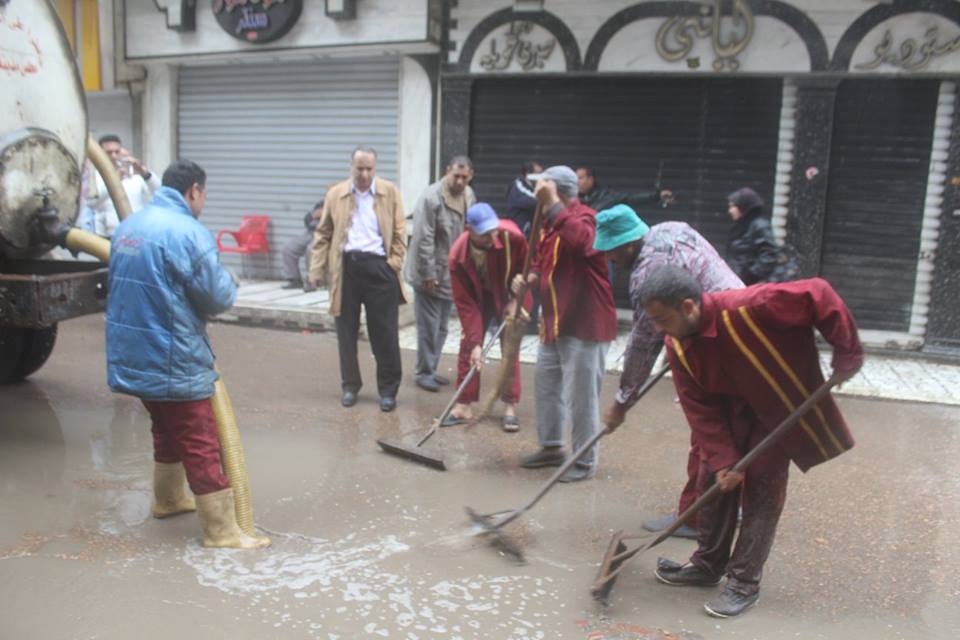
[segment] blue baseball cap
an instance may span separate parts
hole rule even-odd
[[[639,239],[648,233],[649,227],[636,213],[632,208],[624,204],[618,204],[613,207],[602,211],[597,214],[594,247],[597,251],[606,252]]]
[[[482,202],[475,204],[468,208],[466,216],[466,224],[476,233],[482,235],[494,230],[499,226],[499,219],[493,208],[487,203]]]

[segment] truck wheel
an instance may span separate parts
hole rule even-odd
[[[46,361],[52,352],[57,337],[57,324],[50,327],[37,329],[27,328],[0,328],[0,384],[8,384],[20,381],[38,370]]]
[[[0,328],[0,384],[7,384],[17,381],[22,378],[18,374],[26,340],[25,330],[20,328]]]
[[[24,330],[27,335],[23,353],[21,357],[18,373],[20,379],[26,378],[41,368],[51,354],[57,339],[58,327],[55,323],[53,326],[39,329],[28,329]]]

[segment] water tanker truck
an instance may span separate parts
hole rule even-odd
[[[40,368],[53,350],[59,321],[104,310],[107,290],[107,271],[105,263],[51,259],[50,252],[56,245],[67,246],[66,238],[78,216],[82,195],[81,176],[88,144],[88,123],[84,91],[71,49],[54,9],[47,0],[0,0],[0,201],[0,383],[17,382]],[[93,254],[105,261],[104,240]],[[76,234],[70,250],[80,250]]]

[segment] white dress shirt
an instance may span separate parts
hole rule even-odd
[[[114,231],[119,224],[119,219],[102,177],[96,172],[95,191],[87,200],[87,204],[93,212],[94,224],[94,232],[100,236],[111,237]],[[138,174],[122,178],[122,185],[131,206],[131,213],[137,212],[148,204],[156,191],[161,185],[160,178],[153,172],[147,181]]]
[[[375,178],[367,191],[360,192],[351,184],[351,190],[355,199],[356,207],[351,218],[350,226],[347,231],[347,237],[344,249],[345,252],[361,252],[372,253],[385,256],[384,242],[379,228],[379,224],[374,209],[375,187]]]

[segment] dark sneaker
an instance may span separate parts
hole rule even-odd
[[[704,604],[704,608],[709,615],[720,618],[728,618],[738,616],[749,608],[756,604],[759,598],[759,592],[747,595],[740,593],[728,585],[723,590],[718,596],[710,600]]]
[[[395,411],[397,404],[396,398],[392,397],[385,397],[380,398],[380,410],[385,413]]]
[[[720,583],[721,579],[720,575],[713,574],[692,564],[688,563],[678,570],[668,569],[658,565],[658,567],[655,571],[655,575],[658,581],[673,586],[714,586]]]
[[[525,457],[521,461],[521,466],[525,468],[537,468],[551,466],[561,466],[566,459],[566,455],[562,447],[551,447],[542,449],[536,453]]]
[[[434,392],[439,391],[439,385],[432,376],[417,376],[415,380],[417,386],[427,391]]]
[[[592,467],[576,464],[559,478],[559,482],[566,483],[574,483],[592,478],[595,474],[595,469]]]
[[[448,386],[450,383],[450,379],[444,376],[437,374],[436,373],[433,377],[436,383],[441,386]]]

